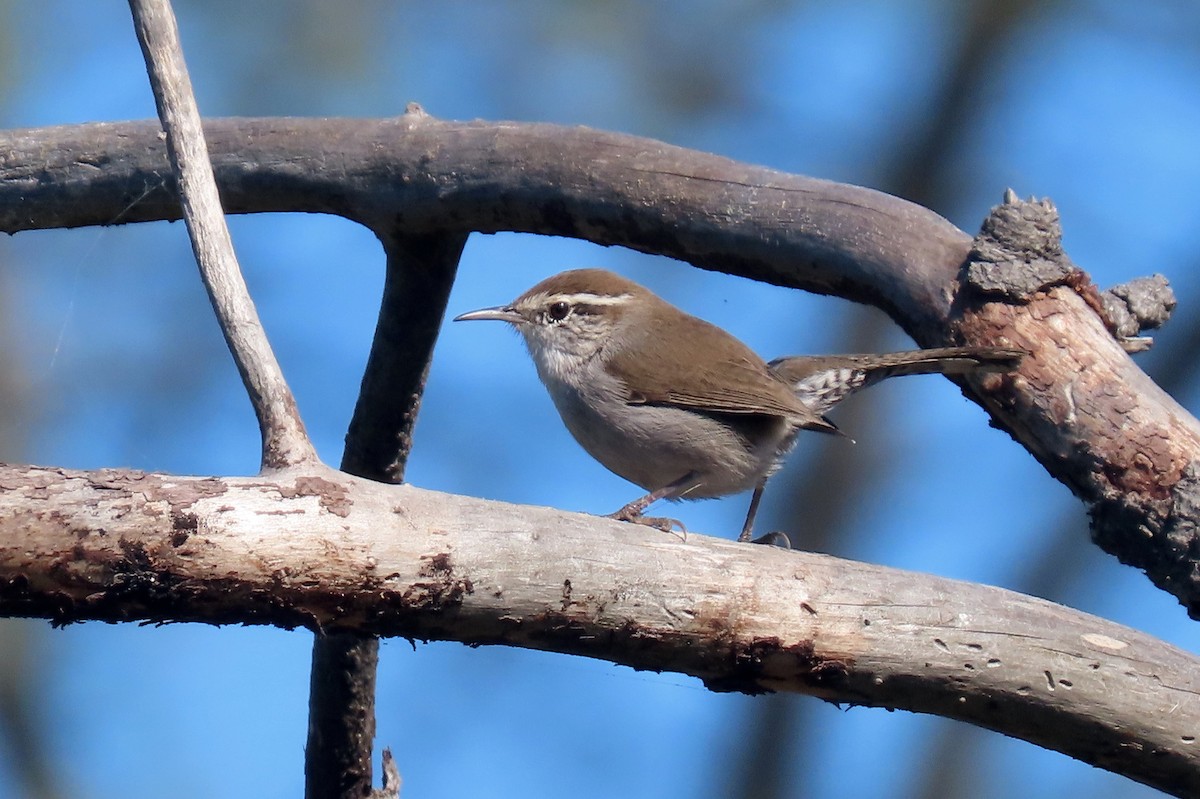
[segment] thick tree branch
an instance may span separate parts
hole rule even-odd
[[[258,478],[202,479],[116,471],[86,472],[27,467],[1,467],[0,483],[0,614],[49,617],[61,623],[82,619],[259,623],[337,632],[512,645],[598,657],[642,669],[669,670],[694,675],[716,690],[792,690],[843,703],[901,708],[956,718],[1044,745],[1181,796],[1200,792],[1200,662],[1193,656],[1119,625],[1013,592],[815,555],[749,546],[693,535],[686,540],[595,517],[479,500],[363,481],[332,470],[292,470]]]
[[[923,346],[953,341],[1024,346],[1034,353],[1014,379],[994,378],[966,390],[1092,509],[1096,541],[1179,598],[1193,616],[1200,615],[1200,424],[1144,375],[1105,327],[1104,303],[1081,271],[1072,267],[1065,278],[1030,285],[1027,293],[959,292],[959,279],[973,249],[970,237],[927,209],[868,189],[794,176],[640,138],[577,128],[507,123],[447,123],[413,113],[390,120],[235,119],[210,121],[205,127],[227,211],[307,211],[339,214],[366,224],[383,237],[400,225],[409,234],[513,230],[572,236],[673,256],[700,266],[862,301],[882,307]],[[0,231],[177,218],[179,211],[156,126],[136,121],[0,133]],[[1027,263],[1018,245],[1010,254],[1013,265]]]
[[[219,198],[198,111],[182,52],[176,20],[168,0],[129,0],[166,141],[167,150],[180,190],[179,202],[205,286],[222,331],[250,397],[262,434],[262,468],[278,468],[316,460],[316,453],[302,423],[293,396],[270,347],[236,259]]]
[[[509,230],[569,236],[673,256],[703,267],[884,306],[907,328],[938,336],[951,301],[957,270],[970,250],[970,237],[926,208],[868,189],[788,174],[637,137],[556,125],[441,121],[411,111],[400,118],[380,120],[266,118],[207,120],[204,129],[227,213],[299,211],[341,214],[382,234],[400,226],[410,235],[451,230],[490,232]],[[179,218],[179,208],[155,124],[128,122],[0,132],[0,232]]]

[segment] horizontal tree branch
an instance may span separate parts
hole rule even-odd
[[[874,190],[785,173],[634,136],[545,124],[450,122],[428,117],[417,106],[395,119],[234,118],[205,120],[205,134],[227,214],[298,211],[336,214],[357,221],[381,234],[400,229],[407,234],[516,231],[566,236],[672,256],[703,267],[875,304],[886,298],[893,317],[940,330],[952,297],[957,271],[970,249],[971,237],[928,209]],[[0,232],[180,218],[179,206],[157,123],[121,122],[0,131]]]
[[[802,692],[840,703],[899,708],[960,719],[1055,749],[1181,796],[1200,793],[1200,662],[1193,656],[1136,631],[1044,601],[1004,590],[799,552],[749,546],[692,534],[687,540],[606,519],[373,483],[328,469],[293,470],[255,478],[188,478],[113,470],[82,472],[51,468],[0,466],[0,614],[48,617],[60,623],[88,619],[270,624],[326,631],[509,645],[597,657],[637,668],[693,674],[715,690]]]
[[[923,346],[964,343],[1018,346],[1031,351],[1018,375],[963,386],[1057,478],[1090,506],[1096,542],[1179,598],[1194,618],[1200,611],[1200,424],[1137,368],[1110,332],[1113,325],[1094,285],[1063,255],[1053,208],[1010,201],[999,207],[977,241],[930,210],[872,190],[792,175],[632,136],[538,124],[439,121],[414,110],[397,119],[212,119],[204,126],[225,208],[230,212],[303,211],[339,214],[369,226],[380,236],[511,230],[570,236],[672,256],[703,267],[866,302],[884,309]],[[154,123],[125,122],[0,132],[0,231],[178,218],[179,211],[162,141]],[[1020,291],[1005,291],[1003,282],[1024,271]],[[1032,235],[990,236],[1006,226]]]

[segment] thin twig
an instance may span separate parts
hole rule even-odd
[[[382,754],[382,767],[383,773],[382,788],[371,792],[371,799],[398,799],[402,783],[399,769],[390,749],[385,748]]]
[[[181,206],[201,275],[220,325],[254,407],[262,437],[262,468],[271,470],[318,460],[298,413],[296,403],[270,347],[236,259],[219,198],[198,111],[182,53],[176,21],[169,0],[130,0],[130,6],[172,163],[178,181]]]

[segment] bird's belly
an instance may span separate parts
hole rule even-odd
[[[565,424],[576,440],[592,456],[611,471],[650,492],[666,486],[692,472],[696,485],[684,498],[704,498],[722,496],[751,489],[775,468],[781,450],[786,450],[792,434],[791,424],[780,418],[767,416],[710,415],[670,406],[629,405],[617,402],[587,403],[571,392],[551,393]]]

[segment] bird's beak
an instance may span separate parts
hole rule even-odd
[[[490,320],[507,322],[517,325],[526,321],[523,316],[507,306],[497,306],[499,307],[485,308],[465,313],[455,317],[453,321]]]

